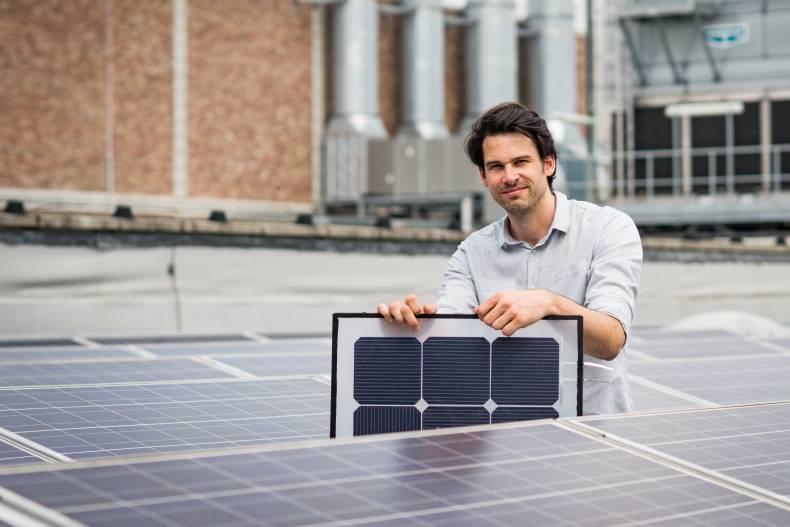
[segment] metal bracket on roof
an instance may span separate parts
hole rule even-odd
[[[647,86],[647,79],[642,64],[640,60],[638,51],[634,42],[632,33],[625,18],[618,19],[618,23],[622,32],[628,48],[636,71],[638,75],[640,86]]]
[[[28,439],[4,428],[0,428],[0,441],[31,455],[49,463],[69,463],[74,461],[70,457],[55,451],[36,442]]]
[[[660,18],[656,18],[655,22],[663,50],[672,71],[673,77],[675,84],[685,84],[687,80],[681,71],[679,66],[675,60],[671,48],[667,35],[665,26],[663,22]]]
[[[4,487],[0,487],[0,519],[10,525],[30,527],[85,527],[85,525],[41,504],[20,495]]]
[[[720,71],[712,54],[710,48],[704,38],[704,32],[702,26],[701,17],[699,13],[695,11],[694,18],[695,28],[698,30],[702,39],[702,46],[707,60],[710,66],[712,73],[713,81],[717,83],[721,81],[721,76]]]

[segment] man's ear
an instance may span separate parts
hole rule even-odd
[[[479,172],[482,182],[485,187],[488,187],[488,183],[486,179],[485,169],[484,168],[480,168],[478,167]]]
[[[548,176],[555,175],[556,171],[556,157],[552,155],[548,155],[544,157],[543,162],[544,173]]]

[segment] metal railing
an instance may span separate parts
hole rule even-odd
[[[790,191],[790,144],[776,144],[765,150],[761,145],[745,146],[692,148],[686,154],[683,149],[662,149],[613,152],[611,159],[611,175],[612,187],[610,195],[617,198],[650,198],[658,196],[692,196],[748,193],[777,193]],[[625,168],[622,174],[617,173],[617,165]]]

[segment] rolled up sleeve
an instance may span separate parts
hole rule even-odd
[[[604,223],[598,231],[598,237],[595,242],[587,290],[584,304],[587,308],[610,315],[618,320],[622,326],[627,340],[635,313],[636,299],[639,285],[643,253],[639,233],[632,219],[624,213],[608,208],[601,209],[607,213],[601,215]]]

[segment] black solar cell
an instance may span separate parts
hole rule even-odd
[[[429,404],[484,405],[490,397],[490,343],[484,338],[444,337],[429,337],[423,345],[423,399]]]
[[[382,405],[415,405],[420,398],[421,354],[421,344],[416,338],[361,338],[354,344],[354,397],[359,404]]]

